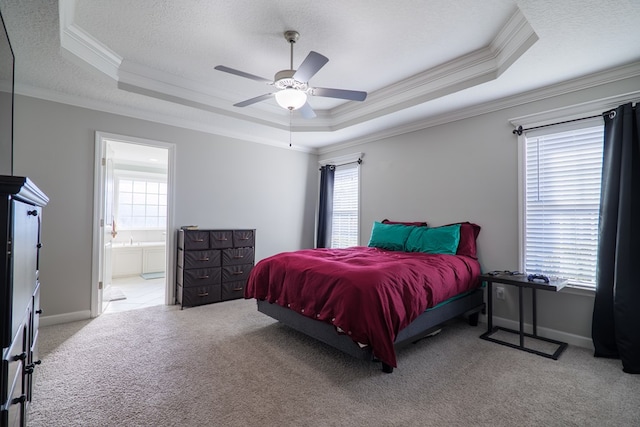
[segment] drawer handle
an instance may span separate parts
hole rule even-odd
[[[243,240],[248,240],[251,238],[249,237],[241,237],[238,239]]]
[[[232,275],[241,275],[245,272],[241,271],[236,271],[232,272]]]
[[[198,261],[202,261],[204,262],[209,261],[209,258],[207,257],[202,258],[198,259]]]
[[[207,275],[203,275],[205,276],[199,276],[198,279],[207,279],[211,276]]]
[[[202,239],[194,239],[195,242],[204,242],[204,241],[203,237]]]
[[[205,297],[209,295],[209,293],[207,292],[202,292],[204,293],[200,293],[199,292],[198,297]]]
[[[20,397],[12,399],[11,402],[12,405],[17,404],[24,404],[22,403],[26,402],[26,395],[21,395]]]
[[[27,356],[27,353],[25,352],[20,353],[22,354],[16,355],[13,358],[14,362],[15,361],[21,360],[22,361],[26,360]]]
[[[229,239],[225,237],[216,237],[216,240],[221,241],[226,241]]]
[[[237,255],[232,258],[237,259],[241,259],[245,257],[242,255]]]
[[[241,291],[244,289],[241,287],[237,288],[234,288],[233,291]]]

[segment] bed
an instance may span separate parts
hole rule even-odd
[[[385,221],[374,224],[369,245],[342,249],[311,249],[280,253],[262,260],[252,270],[245,289],[245,298],[256,298],[258,310],[284,324],[358,358],[382,362],[382,371],[390,373],[397,365],[396,350],[402,346],[426,337],[439,329],[442,323],[459,316],[468,316],[470,325],[477,325],[479,312],[484,308],[483,293],[479,277],[481,270],[476,254],[476,239],[481,227],[467,222],[438,227],[429,227],[422,223],[393,223]]]

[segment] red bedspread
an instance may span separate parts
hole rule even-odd
[[[394,343],[397,333],[427,309],[454,296],[479,286],[480,265],[477,260],[465,256],[399,252],[367,247],[354,247],[345,249],[313,249],[281,253],[260,261],[252,270],[245,291],[245,298],[255,298],[288,307],[305,316],[333,324],[355,341],[371,346],[374,355],[382,361],[393,367],[397,367]]]

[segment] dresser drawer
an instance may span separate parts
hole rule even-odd
[[[240,281],[246,281],[252,268],[253,268],[253,264],[241,264],[243,265],[226,266],[222,268],[222,283]]]
[[[179,268],[178,283],[186,288],[191,287],[199,286],[220,284],[221,280],[221,270],[220,266],[215,268],[208,268],[185,270]]]
[[[250,247],[242,247],[238,248],[224,249],[222,252],[222,266],[245,264],[252,263],[254,262],[254,248]]]
[[[221,286],[219,283],[218,285],[200,286],[189,288],[178,287],[178,297],[183,306],[194,306],[212,303],[221,301]]]
[[[230,230],[217,230],[213,231],[210,231],[210,248],[215,249],[228,248],[233,247],[233,232]]]
[[[222,300],[226,300],[242,298],[244,297],[244,291],[246,284],[246,279],[241,281],[228,282],[222,284]]]
[[[243,247],[254,246],[255,236],[254,230],[233,230],[233,246],[238,247]]]
[[[209,249],[209,231],[186,230],[180,233],[180,237],[182,241],[179,242],[181,248],[188,250]]]
[[[178,263],[179,267],[183,267],[185,269],[204,268],[211,267],[219,267],[221,264],[221,254],[220,250],[198,250],[196,251],[180,251],[179,254]]]
[[[184,237],[184,241],[181,247],[187,250],[204,249],[209,249],[209,232],[205,231],[187,230],[180,234]]]

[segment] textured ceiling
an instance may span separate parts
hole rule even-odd
[[[504,98],[623,66],[628,74],[640,73],[640,1],[564,0],[458,0],[451,2],[425,0],[381,1],[359,0],[281,1],[244,0],[222,1],[198,0],[61,0],[0,0],[0,5],[16,56],[17,93],[21,93],[268,144],[288,146],[290,135],[295,148],[321,151],[343,144],[416,129],[435,118]],[[302,35],[294,47],[294,69],[312,49],[330,60],[309,82],[314,86],[367,91],[370,95],[363,103],[316,97],[308,101],[319,117],[308,121],[277,106],[272,99],[240,109],[233,104],[274,90],[268,85],[214,70],[215,65],[223,65],[270,79],[280,70],[289,68],[289,46],[282,35],[285,30],[297,30]]]

